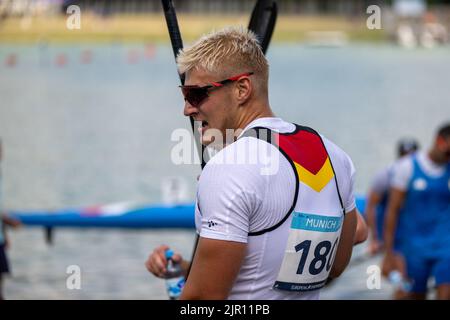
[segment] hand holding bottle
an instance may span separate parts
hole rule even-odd
[[[165,278],[165,275],[167,271],[167,266],[168,262],[166,258],[166,251],[169,250],[169,246],[165,245],[162,245],[156,248],[149,256],[145,263],[147,270],[157,277],[161,278]],[[183,263],[183,259],[182,259],[181,255],[174,253],[172,257],[172,260],[177,263]]]

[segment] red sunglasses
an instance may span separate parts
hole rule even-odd
[[[186,85],[178,86],[181,88],[184,98],[188,103],[194,107],[200,106],[203,101],[209,97],[209,91],[214,88],[219,88],[225,85],[225,84],[233,82],[238,80],[245,76],[249,76],[253,74],[253,72],[248,72],[217,82],[213,82],[209,85],[203,86],[201,87],[197,85]]]

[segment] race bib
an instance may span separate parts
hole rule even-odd
[[[284,257],[274,288],[282,290],[293,291],[310,291],[322,288],[325,284],[334,261],[339,241],[343,217],[329,216],[314,214],[294,212],[293,215]]]

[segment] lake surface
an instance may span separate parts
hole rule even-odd
[[[3,173],[3,207],[18,209],[58,208],[128,201],[143,203],[158,203],[161,199],[161,183],[168,177],[181,177],[188,187],[187,199],[194,200],[196,178],[200,171],[197,165],[174,165],[170,159],[170,153],[176,142],[171,141],[171,133],[178,128],[189,129],[189,124],[182,114],[183,104],[171,48],[163,46],[125,45],[118,43],[113,45],[91,46],[34,46],[0,45],[0,135],[4,146]],[[352,158],[357,170],[356,191],[362,193],[366,192],[373,174],[395,158],[395,141],[404,136],[415,137],[426,148],[431,144],[436,128],[450,118],[450,48],[404,50],[394,46],[353,45],[340,48],[322,48],[297,45],[275,45],[270,48],[268,56],[271,68],[270,101],[275,113],[286,120],[313,127],[343,148]],[[147,274],[143,262],[155,246],[161,243],[169,243],[177,250],[189,257],[194,237],[193,231],[152,230],[140,231],[106,230],[56,230],[54,247],[45,246],[42,229],[23,229],[10,233],[12,246],[9,252],[14,275],[6,282],[6,296],[13,299],[165,299],[164,283]],[[323,292],[323,298],[368,299],[389,298],[389,284],[381,290],[367,290],[367,265],[378,263],[379,258],[372,258],[347,270],[342,279]],[[68,265],[79,265],[82,272],[82,290],[68,290],[66,286]],[[358,248],[358,254],[364,254],[364,248]]]

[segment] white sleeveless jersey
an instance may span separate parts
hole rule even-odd
[[[320,290],[330,270],[337,247],[343,218],[343,211],[348,212],[355,208],[353,186],[355,170],[349,156],[326,138],[321,137],[327,152],[327,157],[318,162],[314,159],[297,159],[303,155],[295,155],[296,148],[292,148],[290,156],[265,141],[244,135],[252,128],[262,127],[271,129],[275,133],[291,133],[296,131],[296,126],[277,118],[260,118],[248,125],[239,139],[216,154],[205,167],[199,180],[195,218],[197,231],[201,237],[220,240],[247,243],[247,252],[236,280],[232,288],[229,299],[318,299]],[[280,146],[282,150],[288,149],[286,143],[280,134]],[[334,171],[342,202],[340,201],[333,172]]]

